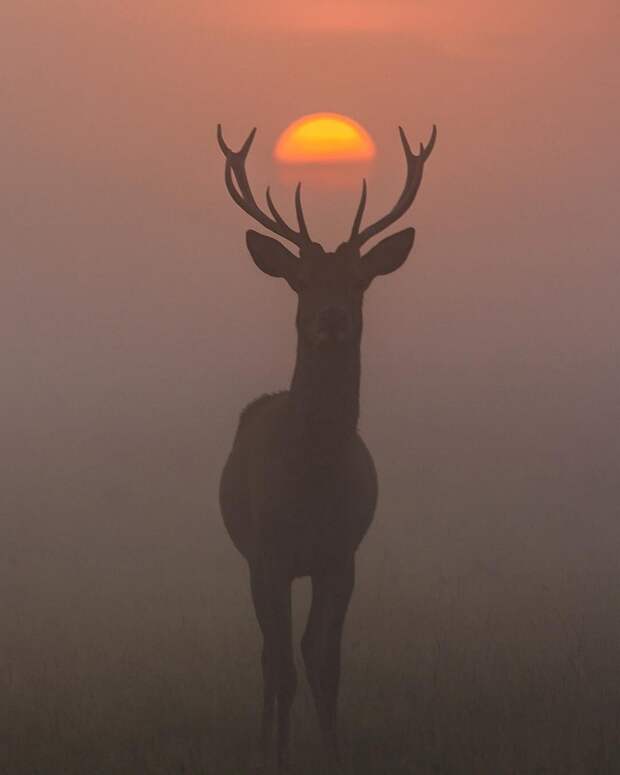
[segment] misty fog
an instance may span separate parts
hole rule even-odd
[[[301,114],[330,109],[357,119],[373,135],[379,151],[369,175],[369,219],[389,208],[401,189],[404,167],[396,126],[403,124],[413,145],[427,139],[434,122],[440,136],[413,210],[398,224],[418,230],[414,252],[399,273],[374,281],[365,298],[361,430],[377,464],[381,484],[376,522],[360,548],[356,589],[345,632],[343,715],[352,751],[381,734],[405,758],[407,734],[419,741],[420,761],[376,772],[461,772],[451,758],[432,770],[443,744],[415,737],[429,715],[415,703],[433,684],[442,709],[513,696],[528,675],[540,693],[518,717],[524,736],[530,722],[556,749],[524,744],[518,767],[505,751],[462,772],[595,772],[576,741],[601,732],[600,773],[619,761],[618,10],[608,1],[582,7],[528,4],[501,23],[501,5],[447,3],[416,26],[415,8],[393,3],[404,25],[372,30],[379,2],[360,3],[371,22],[349,28],[314,19],[296,26],[266,2],[263,16],[244,15],[251,6],[237,1],[227,11],[157,3],[11,2],[2,10],[2,463],[0,478],[1,722],[9,773],[222,772],[253,741],[259,704],[260,649],[245,567],[223,530],[217,500],[218,481],[242,407],[259,394],[286,388],[293,369],[295,298],[285,282],[261,275],[244,248],[246,229],[256,225],[228,199],[216,123],[235,148],[256,124],[258,132],[248,166],[257,197],[272,183],[277,202],[291,215],[294,186],[283,179],[270,157],[278,133]],[[348,236],[360,186],[305,188],[305,207],[312,232],[329,250]],[[570,674],[573,705],[557,700],[567,713],[549,736],[541,719],[556,718],[546,687],[565,685]],[[308,598],[305,582],[296,582],[295,633],[300,633]],[[165,741],[172,765],[161,770],[143,753]],[[298,698],[302,744],[312,733],[308,697]],[[447,751],[457,740],[461,723],[437,720]]]

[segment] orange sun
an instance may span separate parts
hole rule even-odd
[[[290,125],[280,136],[275,146],[274,155],[279,162],[291,164],[346,162],[367,161],[375,157],[375,145],[370,135],[360,124],[345,116],[333,113],[317,113],[301,117]]]

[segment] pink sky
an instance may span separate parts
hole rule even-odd
[[[372,133],[378,156],[369,174],[368,219],[375,219],[393,205],[405,174],[396,126],[403,124],[413,144],[428,137],[434,122],[440,133],[416,203],[397,227],[418,229],[413,255],[396,275],[375,281],[365,298],[361,430],[375,457],[381,480],[380,517],[366,556],[401,579],[402,593],[416,585],[420,566],[457,578],[481,558],[515,570],[518,579],[566,580],[576,591],[579,577],[573,570],[610,568],[617,589],[619,417],[618,181],[620,177],[619,24],[617,0],[515,2],[484,0],[277,3],[271,0],[1,0],[0,5],[0,236],[0,343],[2,370],[0,421],[3,441],[1,547],[14,545],[36,571],[16,586],[13,611],[28,650],[36,639],[22,590],[53,601],[45,619],[59,628],[53,644],[65,644],[63,625],[81,588],[76,562],[91,567],[92,600],[107,601],[99,619],[109,635],[108,614],[136,583],[135,567],[165,545],[172,563],[152,564],[138,611],[160,603],[157,593],[195,551],[193,588],[218,552],[217,479],[241,409],[253,397],[288,386],[293,363],[295,298],[283,282],[261,275],[246,252],[244,232],[255,225],[227,196],[215,130],[220,121],[233,147],[259,126],[248,168],[258,198],[269,183],[283,215],[293,214],[293,180],[283,180],[272,158],[273,145],[285,126],[302,114],[328,110],[350,115]],[[353,177],[350,187],[305,187],[304,203],[311,234],[330,249],[349,234],[361,182]],[[58,592],[54,561],[47,577],[38,568],[65,545],[68,598]],[[171,607],[179,611],[176,586],[165,587]],[[104,596],[110,576],[121,591]]]
[[[2,236],[12,258],[5,270],[4,334],[12,351],[26,355],[37,341],[48,359],[29,366],[47,377],[64,362],[86,374],[99,374],[117,346],[105,322],[111,309],[126,337],[120,351],[129,380],[136,362],[133,349],[167,343],[176,362],[196,350],[174,326],[209,332],[204,347],[215,354],[228,346],[213,333],[223,326],[240,334],[234,345],[248,350],[237,384],[260,374],[260,348],[243,339],[244,315],[225,299],[252,296],[262,311],[260,341],[275,334],[268,317],[279,309],[287,322],[290,301],[281,287],[257,277],[244,249],[243,232],[254,224],[230,202],[223,185],[223,163],[214,135],[220,121],[232,146],[240,143],[254,124],[260,127],[248,166],[258,197],[271,182],[277,203],[291,214],[293,181],[283,181],[272,161],[273,144],[284,127],[302,114],[326,110],[348,114],[366,127],[377,143],[378,156],[370,175],[368,218],[390,207],[402,184],[403,166],[396,125],[404,125],[413,144],[426,139],[434,122],[440,127],[438,144],[415,207],[402,224],[418,227],[416,258],[395,283],[378,286],[368,304],[378,311],[368,337],[388,334],[390,310],[401,309],[406,330],[417,330],[431,353],[445,348],[457,359],[466,359],[467,347],[514,352],[518,342],[537,362],[561,348],[598,353],[602,364],[617,321],[611,299],[616,264],[619,107],[617,95],[618,10],[613,2],[568,3],[450,2],[359,2],[299,4],[179,1],[93,3],[86,0],[10,0],[0,10],[3,68],[3,212],[9,216]],[[304,201],[314,233],[331,248],[348,232],[357,200],[358,180],[349,189],[307,193]],[[288,378],[291,328],[281,323],[282,342],[274,384]],[[25,379],[18,368],[12,372],[18,399]],[[487,341],[490,334],[509,337],[511,344]],[[103,341],[96,361],[91,340]],[[491,324],[479,310],[499,316]]]

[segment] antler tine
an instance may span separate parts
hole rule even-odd
[[[270,187],[268,186],[266,190],[266,197],[267,203],[272,214],[276,221],[281,225],[288,228],[286,222],[277,210],[270,193]]]
[[[374,223],[368,226],[359,234],[352,232],[351,239],[357,242],[359,246],[363,245],[366,241],[392,224],[406,212],[414,201],[422,179],[424,163],[429,157],[434,147],[437,135],[437,130],[434,124],[432,134],[426,147],[421,143],[419,155],[413,154],[403,128],[398,127],[407,165],[407,172],[404,186],[401,194],[392,210]],[[358,215],[361,222],[361,216],[358,209],[356,223],[359,229]],[[362,197],[365,205],[365,190]]]
[[[245,162],[256,132],[256,127],[252,130],[239,151],[235,152],[230,149],[223,140],[223,135],[221,129],[221,125],[218,125],[218,139],[221,139],[220,145],[226,157],[226,164],[233,172],[239,188],[242,198],[248,202],[257,212],[259,209],[251,190],[245,169]],[[256,214],[248,211],[250,215],[256,216]]]
[[[222,127],[218,122],[217,129],[217,137],[218,143],[223,153],[227,157],[234,152],[230,149],[227,145],[224,140],[223,136]]]
[[[351,232],[350,241],[355,240],[359,234],[359,230],[365,209],[367,194],[367,183],[365,177],[363,180],[361,196]]]
[[[249,151],[255,136],[257,129],[258,128],[254,127],[245,141],[240,151],[234,152],[226,143],[223,137],[223,133],[221,124],[217,124],[217,137],[219,145],[226,158],[234,156],[238,156],[244,159],[247,157]]]
[[[239,155],[244,159],[246,158],[253,142],[257,129],[255,126],[251,131],[249,135],[239,152]]]
[[[267,188],[267,202],[273,218],[269,217],[258,205],[252,193],[245,168],[245,162],[256,133],[256,127],[252,130],[239,151],[235,152],[226,143],[224,139],[221,124],[217,125],[217,135],[218,143],[226,159],[225,170],[225,180],[226,186],[232,198],[238,206],[269,230],[283,237],[301,248],[311,241],[303,217],[298,191],[296,195],[296,205],[300,229],[298,233],[291,228],[277,211]]]
[[[399,124],[398,129],[399,133],[406,157],[408,158],[414,155],[411,150],[409,143],[403,128]]]
[[[270,230],[286,238],[295,243],[298,235],[285,224],[281,225],[277,225],[258,208],[251,193],[248,189],[247,183],[247,179],[244,180],[233,166],[228,159],[225,168],[225,183],[230,195],[237,205],[261,224]],[[234,180],[236,180],[238,188],[235,185]],[[233,180],[233,171],[235,177]]]
[[[422,153],[424,157],[424,160],[428,159],[434,148],[437,136],[437,129],[436,125],[433,125],[431,136],[428,143],[426,147],[422,146]]]
[[[295,204],[298,223],[302,237],[309,242],[311,242],[311,240],[304,217],[301,199],[301,182],[299,182],[296,188],[295,199]]]

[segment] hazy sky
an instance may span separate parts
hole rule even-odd
[[[177,492],[192,493],[197,522],[220,532],[215,486],[241,407],[255,395],[286,386],[292,369],[294,300],[285,283],[260,275],[244,250],[244,230],[255,225],[230,200],[223,185],[223,161],[215,140],[215,125],[221,121],[231,146],[239,145],[253,126],[259,127],[248,168],[258,196],[270,181],[283,210],[292,213],[292,189],[275,168],[270,154],[281,130],[302,114],[326,110],[351,115],[373,135],[379,152],[370,174],[369,219],[390,207],[402,185],[403,164],[396,126],[402,124],[415,144],[437,123],[440,137],[416,204],[401,224],[418,227],[414,254],[397,276],[378,280],[368,292],[365,315],[362,430],[374,452],[382,481],[383,549],[405,561],[427,519],[436,520],[428,546],[472,557],[491,524],[497,563],[521,550],[520,560],[585,556],[595,564],[617,545],[618,417],[618,197],[620,109],[618,98],[618,5],[614,2],[375,1],[294,3],[43,0],[4,0],[0,12],[2,280],[0,313],[3,371],[0,408],[6,479],[3,525],[17,547],[51,546],[61,533],[85,548],[95,535],[116,547],[108,522],[119,509],[138,536],[150,519],[130,508],[127,493],[159,485],[166,469]],[[307,188],[305,202],[311,232],[329,248],[348,234],[359,194],[355,188]],[[160,504],[156,522],[168,537],[184,513],[181,497],[172,511]],[[111,497],[109,511],[96,498]]]

